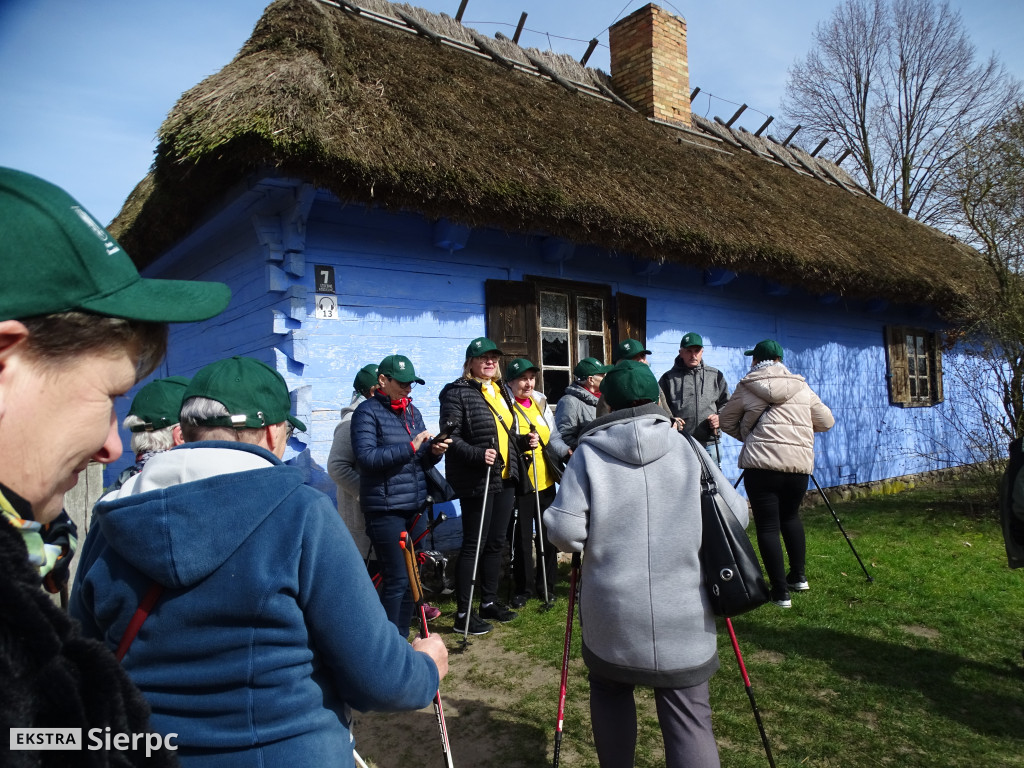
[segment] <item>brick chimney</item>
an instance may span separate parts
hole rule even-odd
[[[609,31],[612,84],[618,95],[646,116],[679,125],[691,125],[689,74],[687,52],[686,21],[651,3],[634,12],[611,27]]]

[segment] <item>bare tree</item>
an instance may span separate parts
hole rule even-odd
[[[1019,85],[993,56],[980,63],[958,12],[933,0],[843,0],[830,19],[817,25],[810,53],[791,68],[783,108],[790,129],[799,123],[815,143],[827,137],[836,156],[848,149],[855,166],[854,175],[880,200],[905,214],[936,226],[953,227],[958,209],[955,201],[941,193],[944,179],[963,147],[962,136],[973,136],[993,125],[1020,96]]]
[[[1009,440],[1024,434],[1024,104],[1016,104],[1000,122],[965,143],[948,178],[944,195],[958,202],[964,223],[959,235],[982,254],[985,269],[978,276],[978,288],[963,306],[954,309],[960,324],[956,336],[970,352],[989,363],[990,375],[985,379],[995,382],[1003,413],[1001,432]]]

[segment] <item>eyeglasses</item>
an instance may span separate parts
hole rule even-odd
[[[295,427],[290,421],[286,421],[286,440],[290,440],[294,433]]]
[[[411,390],[416,386],[417,382],[403,382],[397,381],[396,383],[401,387],[407,387]],[[394,378],[385,374],[386,380],[390,382],[392,381],[396,381]]]

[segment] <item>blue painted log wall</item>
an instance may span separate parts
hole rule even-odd
[[[966,394],[947,377],[944,404],[929,408],[901,408],[888,405],[883,326],[894,323],[936,329],[937,318],[927,311],[842,300],[831,302],[795,289],[787,292],[760,278],[741,276],[709,287],[703,271],[667,264],[637,269],[628,256],[588,246],[577,246],[568,260],[553,264],[543,258],[543,237],[475,228],[461,250],[436,248],[433,222],[418,215],[342,204],[325,192],[310,195],[307,185],[297,214],[294,198],[303,194],[300,186],[282,203],[271,194],[252,210],[235,204],[145,271],[150,276],[223,280],[235,291],[226,313],[207,322],[172,327],[169,356],[156,375],[190,374],[208,362],[234,353],[254,356],[276,366],[288,380],[299,416],[309,425],[309,434],[294,437],[286,457],[307,468],[309,482],[333,496],[336,489],[324,470],[340,408],[350,402],[352,377],[361,366],[395,352],[409,356],[426,384],[413,391],[429,429],[437,429],[439,391],[460,373],[467,342],[485,332],[484,280],[517,280],[528,274],[602,284],[647,299],[647,342],[656,375],[671,367],[683,333],[698,331],[705,339],[705,362],[723,370],[732,388],[750,364],[743,352],[765,337],[782,343],[787,367],[803,375],[835,414],[837,427],[817,438],[815,475],[823,486],[881,479],[945,466],[937,446],[956,442],[943,425],[947,407]],[[339,310],[338,319],[315,318],[313,265],[334,266]],[[725,436],[721,445],[725,475],[735,477],[740,443]],[[131,461],[128,455],[107,470],[107,482]],[[285,233],[274,237],[275,220]],[[956,354],[945,354],[947,369]]]

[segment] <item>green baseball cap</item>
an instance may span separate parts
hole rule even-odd
[[[651,367],[643,363],[629,359],[622,359],[607,374],[601,382],[600,391],[609,405],[613,410],[628,407],[637,400],[644,400],[658,402],[660,395],[660,388]]]
[[[363,396],[367,396],[370,389],[378,384],[378,366],[375,364],[368,364],[358,371],[353,382],[353,388]]]
[[[74,310],[127,319],[156,322],[184,322],[208,319],[220,313],[229,303],[231,290],[223,283],[198,281],[142,279],[130,257],[104,227],[64,190],[35,176],[8,168],[0,169],[0,320],[24,318]]]
[[[627,339],[617,344],[613,353],[613,359],[616,363],[624,359],[628,359],[636,356],[640,354],[651,355],[650,350],[645,349],[644,345],[639,341],[634,339]]]
[[[183,396],[190,381],[187,377],[175,376],[152,381],[140,389],[133,400],[127,415],[138,417],[146,422],[129,428],[132,433],[160,430],[178,423]]]
[[[426,382],[417,376],[413,365],[409,358],[402,355],[389,355],[382,360],[378,365],[378,373],[404,384],[415,382],[422,385]]]
[[[680,343],[680,348],[684,348],[696,346],[703,347],[704,345],[702,337],[696,333],[690,332],[683,336]]]
[[[487,353],[493,352],[501,356],[503,353],[491,339],[484,337],[479,337],[470,342],[466,351],[466,358],[469,359],[482,356]]]
[[[612,369],[612,366],[605,365],[593,357],[588,357],[580,360],[573,370],[573,374],[576,379],[582,379],[596,375],[605,374]]]
[[[506,379],[511,380],[519,378],[529,371],[540,371],[539,367],[533,364],[529,359],[523,358],[516,358],[506,367]]]
[[[755,345],[753,349],[745,351],[744,355],[753,357],[758,360],[771,360],[776,358],[783,359],[783,349],[779,343],[771,339],[765,339]]]
[[[222,403],[230,415],[204,420],[200,425],[236,428],[258,428],[287,421],[302,432],[306,430],[304,423],[290,413],[291,405],[287,384],[279,373],[261,361],[247,357],[234,356],[208,365],[199,370],[192,379],[183,396],[183,401],[193,397],[204,397]]]

